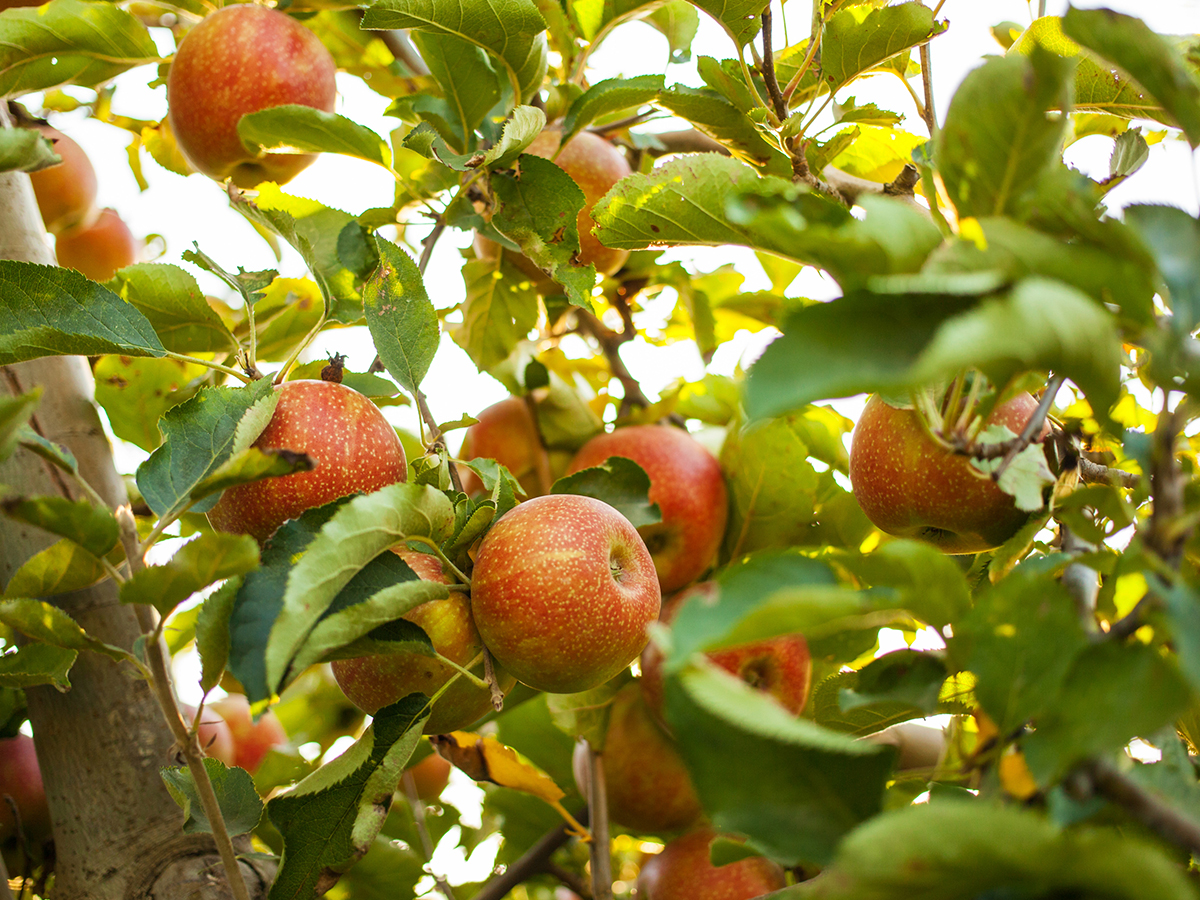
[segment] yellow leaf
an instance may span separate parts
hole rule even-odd
[[[998,769],[1001,784],[1006,793],[1019,800],[1026,800],[1038,793],[1038,786],[1029,769],[1023,754],[1013,747],[1000,758]]]

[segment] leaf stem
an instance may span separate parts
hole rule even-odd
[[[418,535],[404,536],[404,541],[415,541],[428,547],[431,551],[441,562],[443,566],[448,567],[455,577],[469,589],[471,585],[471,581],[446,555],[439,545],[426,536]]]
[[[253,379],[244,373],[232,368],[217,363],[170,351],[166,351],[165,356],[168,358],[212,369],[234,377],[245,383],[249,383]]]
[[[788,107],[779,87],[776,74],[772,45],[772,10],[769,2],[761,14],[763,54],[762,71],[766,88],[778,117],[781,122],[788,117]]]
[[[749,67],[745,59],[744,48],[739,48],[738,59],[743,76],[757,106],[766,109],[772,121],[773,126],[778,127],[781,123],[774,110],[769,107],[758,92]]]
[[[315,338],[326,322],[326,313],[323,308],[322,314],[314,326],[289,356],[275,377],[274,382],[277,386],[284,381],[290,369],[294,366],[300,355]]]
[[[477,687],[483,689],[488,688],[488,683],[485,679],[479,678],[468,670],[478,664],[483,658],[482,652],[469,662],[466,667],[462,666],[440,653],[435,651],[435,655],[437,659],[446,665],[452,668],[465,677],[473,684]]]

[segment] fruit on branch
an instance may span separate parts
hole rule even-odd
[[[18,838],[16,820],[8,803],[1,795],[10,796],[17,808],[26,839],[36,847],[51,837],[51,820],[33,739],[24,733],[14,737],[0,740],[0,844]]]
[[[459,455],[461,459],[491,458],[505,466],[519,482],[529,498],[546,494],[551,482],[549,458],[538,431],[537,425],[527,400],[520,397],[510,397],[484,409],[477,417],[479,421],[467,429]],[[482,481],[469,469],[462,467],[460,471],[464,491],[470,495],[483,491]]]
[[[336,660],[331,664],[334,676],[345,694],[356,706],[371,714],[409,694],[417,692],[431,696],[457,673],[453,667],[434,657],[411,652],[401,652]],[[461,667],[473,665],[472,671],[481,677],[485,669],[478,659],[484,645],[472,619],[470,602],[463,592],[452,592],[449,597],[420,604],[402,616],[424,630],[436,651]],[[436,702],[423,730],[430,735],[464,729],[492,709],[491,692],[460,676]],[[438,557],[404,548],[394,550],[421,579],[449,584]],[[500,668],[496,673],[501,691],[508,692],[516,680]]]
[[[95,221],[88,227],[61,234],[56,238],[56,255],[60,266],[75,269],[91,280],[98,282],[107,281],[119,270],[136,262],[139,249],[138,243],[128,227],[114,210],[107,208],[100,212]]]
[[[649,500],[660,507],[662,522],[638,529],[652,555],[663,593],[678,590],[699,577],[712,563],[723,537],[728,515],[728,498],[724,478],[718,462],[701,444],[681,429],[664,425],[640,425],[621,428],[595,437],[582,447],[569,466],[568,474],[603,464],[608,458],[617,456],[629,458],[645,470],[650,480]]]
[[[974,468],[967,457],[953,454],[926,433],[917,410],[893,408],[874,394],[867,403],[853,433],[849,463],[853,493],[867,517],[885,533],[926,541],[951,554],[968,554],[993,549],[1012,537],[1028,519],[1028,514],[1018,509],[1012,496],[1003,492],[989,477]],[[1007,426],[1015,435],[1021,432],[1038,406],[1038,401],[1025,392],[998,406],[984,424]],[[1040,437],[1049,433],[1049,426],[1044,424]]]
[[[233,762],[228,764],[238,766],[252,773],[256,771],[271,748],[288,743],[288,737],[274,712],[267,710],[255,722],[252,717],[250,705],[246,697],[240,694],[232,694],[206,705],[206,710],[218,715],[225,720],[233,740]]]
[[[29,173],[40,212],[47,231],[56,235],[75,229],[83,229],[94,223],[100,212],[95,205],[98,187],[96,173],[88,157],[79,144],[50,125],[39,125],[38,129],[42,136],[53,141],[54,151],[63,159],[60,164]]]
[[[412,777],[416,795],[423,803],[437,799],[448,784],[453,765],[434,751],[416,764],[406,770],[405,774]],[[401,787],[402,792],[404,788],[403,781]]]
[[[640,900],[747,900],[786,887],[785,873],[779,865],[763,857],[750,857],[719,867],[713,866],[710,860],[710,847],[717,834],[709,828],[700,828],[669,842],[661,852],[644,863],[638,876],[636,897]]]
[[[689,773],[673,741],[656,723],[647,707],[638,681],[623,686],[613,699],[602,753],[608,813],[612,821],[642,834],[659,834],[680,830],[696,822],[703,812]],[[576,746],[573,761],[575,780],[582,795],[588,798],[588,746],[581,740]]]
[[[495,523],[481,542],[472,578],[472,611],[482,639],[498,661],[519,680],[536,689],[562,694],[590,689],[616,675],[638,656],[647,641],[646,628],[658,614],[661,596],[650,553],[631,523],[614,508],[594,498],[576,495],[546,495],[518,505]]]
[[[334,60],[317,35],[286,14],[263,6],[243,4],[224,7],[206,17],[181,41],[168,74],[167,89],[169,122],[179,147],[193,167],[220,182],[230,178],[237,187],[252,188],[264,181],[287,182],[315,160],[312,154],[269,153],[259,157],[244,147],[236,129],[241,116],[276,106],[297,104],[333,113],[336,94]]]
[[[812,683],[812,658],[804,635],[793,633],[709,651],[706,655],[710,660],[756,689],[771,696],[793,715],[799,715],[807,701]],[[663,657],[657,646],[650,642],[642,653],[641,662],[643,691],[650,710],[661,722],[663,715]],[[688,599],[715,599],[716,583],[705,582],[674,595],[663,606],[660,621],[668,625]]]
[[[369,493],[406,478],[407,464],[398,435],[376,406],[361,394],[338,383],[311,380],[285,381],[278,389],[278,402],[272,418],[253,446],[265,449],[285,449],[310,455],[317,465],[313,470],[241,485],[228,489],[208,514],[210,522],[219,530],[253,535],[262,544],[284,521],[299,516],[303,511],[356,492]]]

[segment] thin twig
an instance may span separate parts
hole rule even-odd
[[[933,139],[937,131],[936,114],[934,107],[932,89],[931,58],[928,41],[920,46],[919,52],[924,92],[924,119],[931,139]]]
[[[612,331],[595,316],[586,310],[578,309],[576,313],[582,329],[593,337],[599,344],[608,362],[613,375],[621,382],[626,402],[643,407],[651,406],[651,402],[645,394],[636,378],[631,374],[619,354],[620,345],[633,337]]]
[[[630,116],[602,125],[587,128],[586,130],[592,133],[603,136],[647,121],[660,115],[660,111],[656,109],[650,109],[645,112]]]
[[[422,420],[429,432],[427,447],[433,449],[444,449],[446,445],[443,435],[428,405],[427,398],[421,390],[417,388],[415,394],[416,403]],[[461,477],[453,460],[448,460],[448,469],[452,485],[456,491],[463,492]]]
[[[424,275],[431,257],[435,245],[437,241],[446,228],[446,223],[443,217],[439,215],[432,230],[422,241],[423,250],[418,263],[418,267],[421,274]]]
[[[1200,823],[1160,800],[1105,760],[1094,760],[1079,769],[1068,783],[1072,792],[1084,795],[1094,793],[1120,806],[1141,823],[1168,841],[1195,853],[1200,852]]]
[[[546,833],[522,856],[502,873],[491,878],[474,896],[473,900],[501,900],[515,887],[531,877],[546,871],[546,866],[553,853],[568,843],[572,836],[565,822]],[[574,818],[582,824],[587,824],[588,820],[587,809],[574,812]]]
[[[778,117],[782,121],[788,117],[788,107],[779,87],[776,74],[772,45],[772,10],[769,2],[761,13],[762,29],[763,58],[761,69],[767,91]]]
[[[1183,402],[1172,413],[1169,408],[1169,392],[1164,392],[1163,407],[1154,433],[1151,460],[1150,485],[1153,503],[1145,538],[1146,546],[1153,551],[1171,568],[1177,568],[1182,558],[1183,548],[1191,532],[1191,528],[1178,528],[1177,524],[1182,518],[1185,510],[1183,493],[1185,483],[1175,451],[1177,439],[1185,421]]]
[[[557,879],[572,892],[582,898],[591,898],[590,886],[574,872],[550,860],[545,865],[545,872]]]
[[[489,650],[485,647],[482,652],[484,665],[485,677],[490,693],[493,707],[498,712],[503,709],[504,701],[504,693],[499,685],[492,656]]]
[[[587,747],[588,775],[588,797],[590,825],[592,840],[589,846],[591,867],[592,893],[594,900],[613,900],[610,838],[607,805],[607,796],[603,757],[589,741]]]
[[[1015,441],[1010,442],[1011,446],[992,475],[992,480],[998,482],[1004,472],[1021,452],[1028,446],[1041,431],[1054,400],[1065,380],[1065,376],[1055,375],[1049,381],[1038,406]]]
[[[405,771],[402,780],[403,787],[411,809],[415,825],[418,832],[425,864],[426,870],[434,879],[438,888],[448,900],[456,900],[452,889],[445,877],[432,872],[428,867],[433,855],[434,849],[426,823],[425,804],[418,796],[414,779],[410,771]]]
[[[1080,479],[1085,484],[1107,484],[1124,488],[1135,488],[1139,483],[1141,478],[1138,474],[1106,466],[1092,461],[1081,456],[1076,460]]]

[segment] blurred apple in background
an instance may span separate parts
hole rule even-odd
[[[55,245],[56,256],[60,266],[77,270],[92,281],[103,282],[111,278],[117,271],[138,261],[139,243],[115,210],[106,207],[89,227],[64,232],[57,237]]]
[[[416,795],[422,802],[429,802],[437,799],[448,784],[453,765],[434,751],[416,764],[405,771],[405,775],[412,777]],[[404,790],[403,781],[400,790]]]
[[[701,828],[675,839],[667,844],[661,853],[651,857],[644,863],[638,877],[635,897],[639,900],[748,900],[786,887],[784,870],[774,862],[762,857],[751,857],[716,868],[710,861],[710,847],[717,834],[709,828]]]
[[[547,451],[543,444],[528,400],[520,397],[510,397],[488,407],[478,414],[478,422],[467,429],[459,455],[461,459],[468,461],[477,458],[491,458],[504,465],[520,483],[529,498],[539,496],[548,492],[552,481]],[[460,467],[463,490],[470,495],[480,493],[484,487],[476,474],[466,467]]]
[[[33,739],[23,733],[14,737],[0,740],[0,795],[9,795],[17,807],[25,837],[31,845],[39,845],[51,837],[51,820]],[[0,842],[7,842],[17,837],[16,821],[8,803],[0,799]]]
[[[37,125],[41,134],[54,142],[54,151],[63,159],[60,164],[30,173],[36,199],[47,231],[56,235],[75,229],[84,229],[95,222],[101,212],[95,207],[98,189],[96,173],[88,157],[79,144],[50,125]]]
[[[254,774],[270,749],[288,743],[288,737],[275,715],[269,710],[263,713],[256,722],[252,719],[250,705],[246,697],[240,694],[232,694],[206,705],[206,710],[221,716],[228,725],[234,744],[234,764]]]

